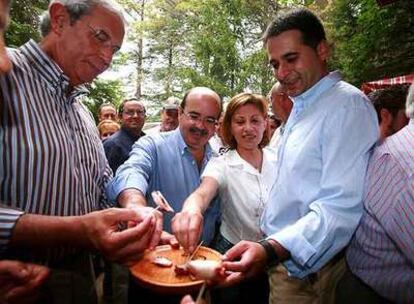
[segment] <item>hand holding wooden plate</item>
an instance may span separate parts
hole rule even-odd
[[[141,260],[131,267],[130,266],[130,271],[140,284],[157,292],[161,293],[178,294],[182,294],[194,292],[201,288],[203,281],[191,279],[189,275],[177,275],[174,270],[175,265],[182,265],[187,261],[188,257],[182,248],[178,249],[172,249],[170,245],[157,246],[154,251],[146,251]],[[203,258],[201,259],[220,261],[220,253],[210,248],[201,246],[196,253],[194,259]],[[165,257],[172,261],[173,265],[170,267],[164,267],[154,264],[153,261],[156,257]]]

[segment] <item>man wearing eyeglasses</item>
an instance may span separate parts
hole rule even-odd
[[[104,149],[110,166],[114,174],[120,165],[124,163],[127,159],[134,143],[141,137],[145,135],[142,129],[145,122],[146,114],[146,110],[143,102],[135,98],[124,100],[120,106],[119,113],[119,118],[122,124],[121,129],[104,141]]]
[[[0,206],[0,259],[14,259],[46,265],[50,268],[50,275],[42,288],[39,303],[96,303],[96,297],[90,252],[100,252],[109,260],[127,264],[135,263],[142,251],[157,244],[161,233],[161,214],[144,208],[134,210],[115,208],[100,211],[98,210],[114,206],[107,201],[104,190],[111,174],[95,124],[90,113],[79,99],[86,92],[82,85],[93,80],[110,65],[114,52],[120,48],[124,34],[124,22],[121,11],[108,0],[52,0],[42,23],[43,37],[39,44],[32,40],[17,49],[9,49],[8,55],[13,65],[8,73],[0,75],[0,202],[5,204]],[[119,228],[126,222],[138,223],[123,230]]]
[[[214,133],[217,121],[221,112],[221,100],[218,94],[208,88],[202,87],[196,87],[186,93],[180,106],[179,115],[179,126],[176,130],[169,132],[162,132],[145,136],[135,143],[128,159],[117,171],[115,176],[108,186],[107,193],[110,200],[116,201],[122,205],[137,208],[149,205],[154,206],[151,195],[153,191],[159,190],[171,205],[175,211],[181,210],[183,202],[200,184],[200,176],[213,153],[208,141]],[[213,238],[218,218],[218,205],[215,201],[206,212],[204,229],[202,235],[203,245],[208,246]],[[135,297],[136,288],[130,288],[131,299],[139,299],[143,303],[155,303],[159,302],[168,303],[177,303],[178,299],[162,299],[155,295],[144,295],[143,290]],[[170,224],[173,214],[164,214],[164,231],[161,238],[162,242],[176,244],[176,240],[168,233],[171,231]]]

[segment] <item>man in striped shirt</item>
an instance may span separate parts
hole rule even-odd
[[[35,298],[37,290],[47,277],[49,272],[48,268],[40,265],[12,260],[4,260],[0,258],[0,303],[25,303],[28,298],[32,300]],[[7,54],[4,41],[4,32],[8,24],[9,15],[10,1],[6,0],[0,0],[0,74],[9,72],[12,67],[10,59]]]
[[[2,258],[23,260],[44,264],[51,268],[51,273],[44,287],[44,295],[40,303],[94,303],[96,299],[93,274],[91,268],[89,251],[100,251],[107,259],[127,264],[133,263],[144,249],[155,246],[159,239],[162,223],[161,215],[149,208],[96,210],[111,207],[105,198],[104,190],[111,174],[94,122],[90,113],[80,101],[80,96],[86,92],[82,84],[89,82],[108,67],[114,54],[121,46],[124,34],[124,22],[121,12],[108,0],[51,0],[42,28],[48,30],[39,45],[32,40],[16,50],[8,50],[13,67],[8,73],[0,76],[0,201],[5,205],[0,205],[0,252]],[[124,230],[118,229],[124,222],[129,222],[129,228]]]
[[[408,125],[393,135],[385,139],[383,143],[376,148],[369,164],[366,186],[363,216],[347,251],[347,260],[350,270],[343,278],[337,290],[342,303],[388,303],[389,300],[398,303],[414,303],[414,150],[414,85],[411,85],[406,104],[406,113],[410,120]]]

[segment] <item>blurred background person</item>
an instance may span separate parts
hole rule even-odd
[[[120,106],[119,111],[119,119],[121,123],[121,128],[104,142],[105,153],[111,168],[114,174],[120,165],[124,163],[127,160],[133,144],[141,137],[145,135],[142,129],[144,125],[146,117],[146,110],[143,102],[135,98],[131,98],[123,101]]]
[[[283,134],[284,128],[289,116],[293,106],[293,103],[291,99],[285,92],[280,82],[276,82],[273,86],[269,94],[269,98],[272,105],[272,112],[277,120],[280,122],[280,126],[276,129],[272,136],[270,140],[269,147],[277,147],[282,134]]]
[[[277,119],[274,113],[272,112],[268,112],[268,133],[270,138],[272,138],[276,130],[280,127],[281,123],[281,121]]]
[[[117,121],[117,111],[115,105],[114,105],[110,103],[104,103],[99,107],[98,112],[98,122],[100,122],[104,120],[108,120]]]
[[[223,122],[224,116],[224,112],[223,112],[220,117],[217,123],[216,127],[216,131],[214,135],[210,138],[209,143],[213,151],[217,153],[218,154],[222,154],[227,150],[227,146],[224,141],[222,129]]]
[[[97,127],[102,141],[106,139],[116,132],[121,128],[119,124],[115,121],[107,119],[105,119],[99,123]]]
[[[180,100],[178,98],[174,97],[169,97],[166,101],[166,102],[162,109],[161,114],[161,119],[160,132],[165,132],[174,130],[178,127],[179,123],[178,117],[179,107]]]
[[[375,108],[378,117],[380,129],[380,140],[383,141],[387,137],[398,131],[408,124],[409,119],[407,117],[405,113],[405,102],[408,92],[408,84],[398,84],[396,85],[392,85],[386,88],[373,91],[368,96]]]

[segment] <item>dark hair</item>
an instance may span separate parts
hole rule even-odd
[[[238,108],[247,104],[251,104],[255,106],[263,115],[266,118],[268,114],[268,102],[264,96],[256,94],[248,93],[240,93],[232,98],[226,108],[226,109],[222,125],[222,131],[224,140],[230,149],[237,149],[237,143],[234,137],[231,132],[231,121],[233,116],[235,112]],[[268,133],[268,129],[266,128],[259,146],[261,149],[269,143],[270,137]]]
[[[320,42],[326,39],[325,31],[321,21],[314,13],[307,9],[303,8],[298,8],[277,15],[275,19],[269,24],[262,38],[265,45],[271,37],[277,36],[286,31],[293,30],[297,30],[301,32],[303,43],[314,49],[316,49]]]
[[[98,114],[102,113],[101,112],[102,108],[106,107],[110,106],[108,107],[112,107],[116,112],[116,108],[115,105],[114,105],[111,103],[104,103],[100,105],[98,109]]]
[[[378,119],[381,123],[381,117],[380,113],[382,109],[386,109],[391,113],[393,117],[397,114],[399,110],[405,110],[405,103],[408,92],[409,85],[405,84],[396,84],[383,89],[379,89],[372,92],[368,94],[368,97],[374,106],[377,113]]]
[[[122,115],[124,108],[125,103],[132,101],[136,101],[142,104],[144,108],[144,112],[146,112],[146,110],[145,106],[140,100],[135,97],[131,97],[133,98],[128,98],[124,100],[123,101],[119,106],[118,112],[120,116],[121,115]]]

